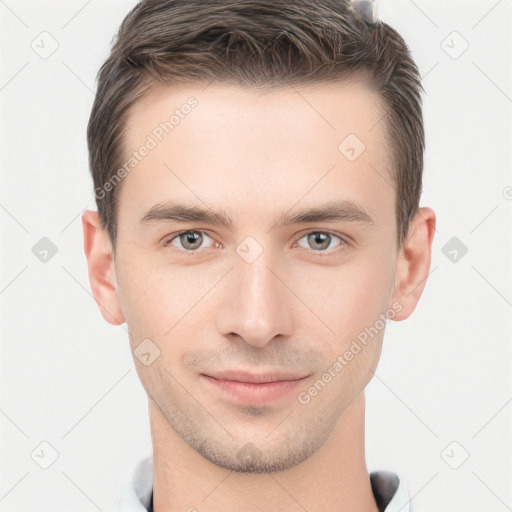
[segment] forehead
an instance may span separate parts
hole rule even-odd
[[[383,118],[385,108],[379,95],[364,81],[320,84],[297,88],[269,89],[259,90],[219,84],[185,84],[177,86],[157,86],[135,104],[128,115],[126,136],[127,160],[133,152],[138,152],[137,162],[129,171],[120,196],[120,208],[127,205],[140,216],[154,204],[171,199],[225,209],[227,199],[236,221],[236,209],[268,211],[275,205],[285,202],[289,207],[298,202],[332,201],[344,195],[346,200],[361,200],[371,204],[373,198],[389,195],[388,207],[393,201],[394,193],[389,175],[389,155]]]
[[[215,116],[218,120],[225,119],[234,112],[239,123],[248,122],[255,128],[257,123],[267,129],[276,119],[293,121],[300,118],[321,124],[325,131],[338,132],[340,136],[344,129],[350,128],[359,131],[358,135],[368,140],[373,139],[371,131],[378,135],[384,124],[380,122],[387,109],[381,96],[360,73],[347,78],[342,81],[286,87],[245,87],[235,84],[218,84],[197,83],[166,86],[159,84],[154,85],[129,109],[126,125],[129,132],[127,142],[135,142],[138,136],[149,133],[156,127],[154,123],[169,121],[174,113],[181,119],[188,116],[190,110],[186,106],[192,97],[201,108],[193,107],[195,117],[201,119],[201,114],[205,116]],[[257,114],[267,111],[266,118]],[[170,124],[179,124],[179,119]]]

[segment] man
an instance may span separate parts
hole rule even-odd
[[[393,472],[368,472],[365,460],[365,389],[379,362],[386,322],[407,319],[415,309],[429,272],[436,214],[420,204],[424,145],[419,74],[403,40],[389,25],[363,18],[344,0],[278,2],[266,0],[235,1],[156,0],[139,2],[123,21],[111,54],[100,70],[98,88],[88,128],[88,141],[98,212],[85,211],[82,221],[91,288],[104,319],[115,326],[126,322],[137,372],[147,395],[154,454],[137,465],[121,498],[120,510],[167,512],[351,511],[365,512],[411,510],[405,481]]]

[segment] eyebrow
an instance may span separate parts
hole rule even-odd
[[[167,221],[184,222],[196,222],[216,226],[223,226],[232,231],[234,224],[232,217],[225,211],[216,211],[198,206],[169,201],[156,204],[147,211],[139,221],[142,224]],[[340,200],[326,203],[321,205],[305,208],[294,214],[287,214],[275,224],[286,226],[295,224],[333,221],[354,222],[361,222],[371,224],[376,224],[373,219],[361,206],[354,202],[345,200]]]

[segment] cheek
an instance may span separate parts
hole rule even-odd
[[[317,267],[308,272],[308,278],[296,282],[301,284],[297,290],[297,294],[316,316],[326,324],[324,339],[334,338],[333,345],[338,351],[357,337],[360,332],[374,324],[381,314],[386,312],[393,282],[392,259],[374,251],[366,254],[360,254],[338,267]],[[319,320],[315,318],[315,327]]]
[[[322,344],[335,333],[335,347],[339,347],[340,339],[347,343],[361,331],[374,323],[387,308],[392,278],[392,257],[377,249],[368,249],[355,254],[351,258],[337,266],[323,266],[309,263],[291,266],[280,272],[283,281],[290,284],[293,294],[284,292],[281,300],[288,301],[291,314],[295,316],[298,328],[305,330],[314,329],[316,334],[312,335],[312,340],[318,337],[319,328],[323,329]],[[202,319],[215,317],[215,305],[221,300],[222,286],[212,289],[227,271],[225,264],[212,264],[202,269],[198,266],[149,265],[150,258],[137,257],[137,252],[126,251],[130,258],[120,259],[116,271],[119,284],[119,298],[129,329],[142,338],[147,337],[165,341]]]
[[[173,318],[166,318],[169,312],[169,306],[180,301],[175,291],[180,288],[177,282],[170,286],[168,272],[166,276],[161,270],[152,267],[134,257],[129,261],[119,261],[118,266],[119,300],[128,325],[131,331],[136,329],[139,335],[147,337],[163,335],[163,323],[169,323]]]
[[[215,270],[211,269],[207,272],[201,272],[185,266],[181,267],[162,264],[149,265],[150,258],[138,258],[134,257],[129,261],[120,261],[118,273],[119,291],[119,298],[128,326],[135,329],[140,336],[164,340],[169,338],[183,326],[187,325],[194,315],[200,313],[196,310],[202,300],[216,281]]]

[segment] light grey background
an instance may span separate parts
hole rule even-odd
[[[96,73],[107,55],[114,32],[135,2],[95,0],[28,1],[0,0],[0,139],[1,157],[0,222],[2,230],[0,293],[2,347],[0,402],[0,511],[115,511],[126,468],[151,451],[146,397],[136,375],[124,326],[114,327],[104,322],[90,293],[79,214],[85,209],[95,209],[86,148],[86,127],[94,95]],[[512,387],[511,383],[512,255],[512,141],[511,0],[380,0],[378,15],[401,33],[409,45],[423,77],[427,142],[423,204],[435,209],[438,221],[431,274],[417,310],[409,320],[388,325],[381,362],[367,390],[367,460],[369,469],[390,469],[405,477],[415,512],[512,511]],[[45,264],[31,250],[42,237],[48,237],[58,250]],[[468,248],[467,255],[447,244],[454,236]],[[52,50],[52,44],[59,46],[51,56],[40,54]],[[53,449],[59,456],[51,465]]]

